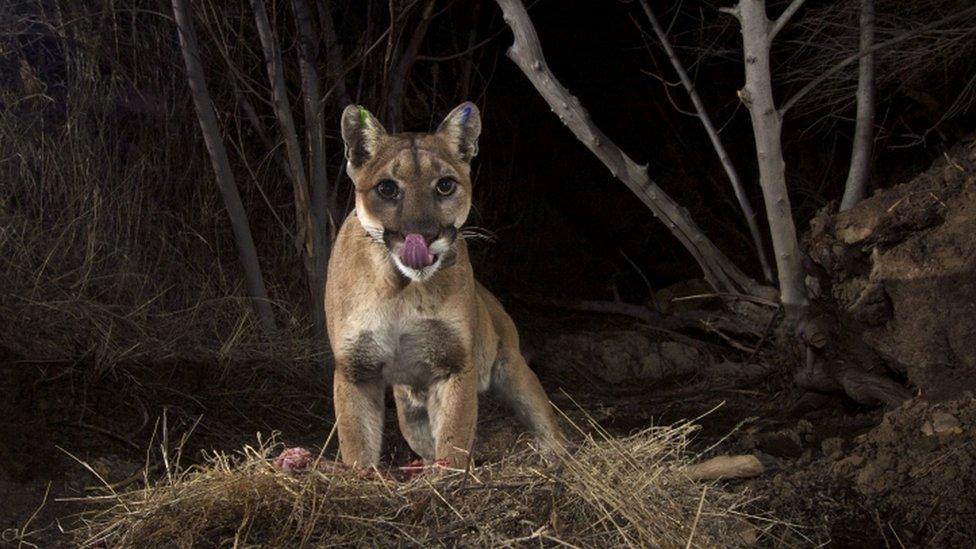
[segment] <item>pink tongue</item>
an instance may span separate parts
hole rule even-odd
[[[429,253],[426,241],[422,235],[416,233],[406,234],[403,248],[400,253],[400,259],[405,266],[415,269],[421,269],[430,266],[434,261],[434,256]]]

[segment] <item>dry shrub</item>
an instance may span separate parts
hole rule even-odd
[[[294,252],[278,225],[269,225],[268,206],[252,185],[243,186],[261,256],[282,333],[269,339],[256,328],[245,293],[229,226],[183,84],[171,21],[152,13],[111,7],[112,17],[93,16],[102,8],[90,2],[38,2],[18,0],[0,5],[0,19],[6,31],[0,35],[0,319],[18,329],[0,333],[0,351],[39,361],[85,362],[104,370],[122,362],[194,360],[306,360],[312,348],[303,307],[294,307],[304,292]],[[278,178],[262,177],[265,192],[276,196]]]
[[[437,478],[423,477],[402,483],[378,478],[364,479],[353,473],[324,472],[322,468],[294,474],[278,471],[270,460],[282,446],[273,442],[247,447],[237,455],[214,454],[204,464],[169,473],[150,487],[86,500],[97,508],[83,515],[83,526],[75,532],[81,544],[127,547],[162,546],[267,546],[326,545],[507,546],[525,544],[584,546],[735,546],[757,533],[772,537],[783,523],[749,514],[754,506],[748,494],[688,480],[680,470],[688,461],[687,442],[696,426],[687,422],[671,427],[654,427],[620,440],[603,434],[587,437],[576,450],[562,454],[548,465],[529,452]]]

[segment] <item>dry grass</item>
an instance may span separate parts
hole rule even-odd
[[[236,455],[216,454],[199,466],[170,469],[161,480],[142,489],[84,500],[96,509],[87,512],[75,533],[80,544],[125,547],[162,546],[317,546],[350,545],[389,546],[500,546],[531,545],[591,547],[624,546],[684,547],[736,546],[758,533],[768,540],[784,527],[783,523],[753,515],[754,507],[749,494],[689,481],[681,471],[688,462],[687,439],[697,429],[691,422],[670,427],[653,428],[617,440],[603,433],[586,437],[576,451],[564,453],[548,464],[529,453],[435,478],[422,477],[404,483],[378,478],[365,479],[348,472],[326,472],[321,468],[299,473],[281,473],[271,460],[282,447],[273,441],[246,448]]]
[[[245,185],[244,198],[253,214],[261,258],[282,332],[271,339],[257,329],[245,294],[229,227],[182,82],[170,21],[150,11],[127,11],[110,3],[111,18],[91,16],[101,9],[89,3],[54,2],[47,4],[17,0],[0,6],[0,130],[0,318],[17,329],[0,333],[0,351],[36,361],[95,364],[95,374],[119,364],[192,360],[211,362],[237,360],[315,361],[302,299],[304,289],[297,260],[285,232],[265,214],[269,207],[253,185]],[[258,167],[264,192],[276,197],[281,177]]]

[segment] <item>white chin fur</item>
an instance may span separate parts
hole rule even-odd
[[[415,269],[407,266],[402,263],[398,256],[390,254],[396,267],[403,275],[412,281],[425,281],[435,274],[439,269],[443,259],[443,255],[439,255],[434,263],[427,267],[420,269]]]

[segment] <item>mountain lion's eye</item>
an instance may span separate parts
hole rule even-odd
[[[375,186],[376,191],[382,198],[391,200],[397,198],[399,191],[397,183],[392,180],[386,179],[381,181]]]
[[[456,181],[448,177],[446,177],[438,180],[435,186],[436,191],[442,196],[449,196],[453,194],[456,189],[457,185]]]

